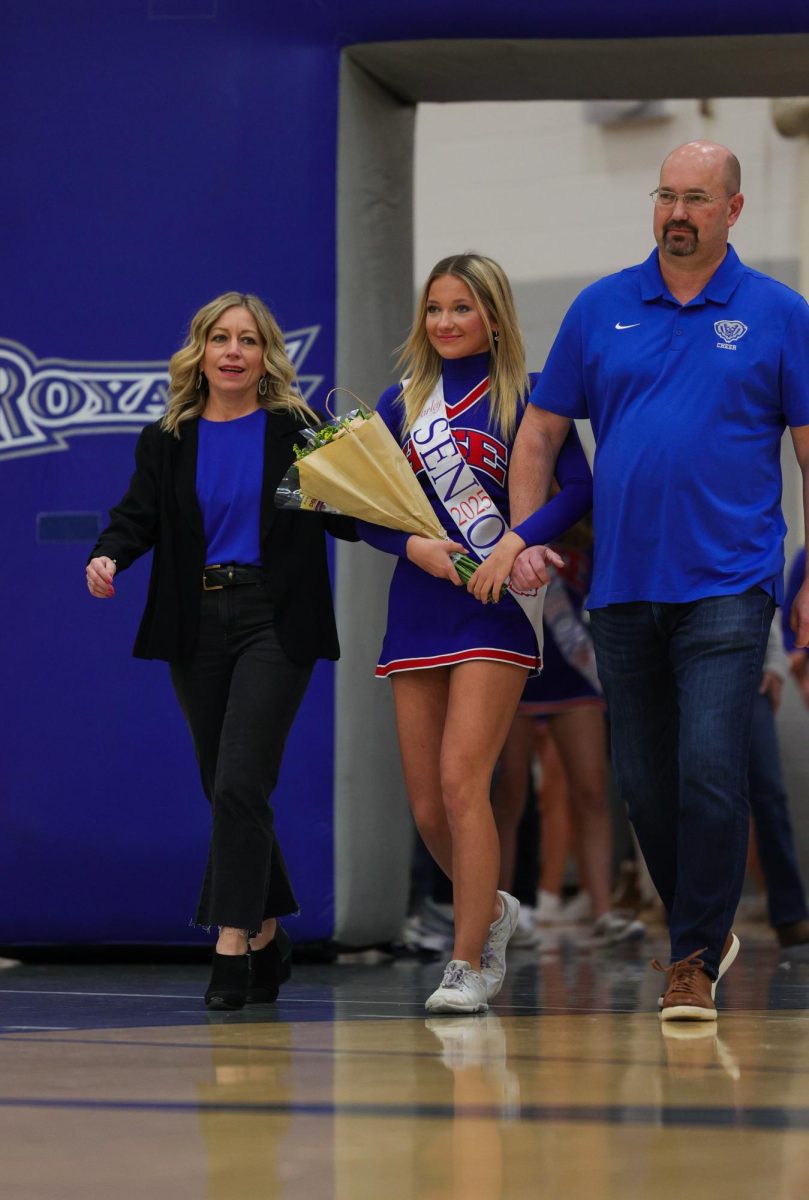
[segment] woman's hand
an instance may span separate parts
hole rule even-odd
[[[529,547],[520,553],[514,561],[511,571],[511,586],[517,591],[529,593],[546,585],[550,579],[547,567],[551,566],[561,571],[564,567],[564,560],[554,551],[547,546],[538,545]]]
[[[102,599],[112,597],[116,594],[113,585],[113,578],[117,570],[116,563],[111,559],[105,556],[101,556],[92,559],[87,565],[86,570],[87,586],[92,596]]]
[[[451,558],[452,554],[465,552],[465,547],[456,542],[434,539],[411,534],[407,542],[407,558],[416,565],[434,577],[447,579],[458,587],[462,582],[456,571]]]
[[[501,597],[503,584],[507,582],[514,562],[517,556],[525,547],[525,541],[517,534],[509,530],[500,540],[493,551],[471,576],[467,584],[467,590],[485,605],[490,601],[497,603]]]

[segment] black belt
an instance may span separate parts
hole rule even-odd
[[[220,590],[227,587],[251,584],[261,584],[265,582],[265,576],[262,568],[256,566],[233,564],[213,564],[204,567],[202,578],[203,590],[208,591]]]

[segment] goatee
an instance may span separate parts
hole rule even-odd
[[[663,244],[665,251],[674,256],[684,257],[693,255],[697,249],[698,237],[696,230],[689,227],[678,226],[664,228],[663,239]],[[693,235],[689,238],[672,238],[672,234],[687,233]]]

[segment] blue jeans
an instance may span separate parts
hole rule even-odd
[[[794,843],[786,792],[783,781],[772,702],[767,694],[755,696],[749,764],[749,798],[760,862],[766,885],[771,925],[776,927],[807,919],[809,912]]]
[[[749,824],[747,781],[752,715],[774,608],[773,598],[757,587],[738,595],[711,597],[688,603],[625,603],[591,611],[591,622],[598,667],[610,714],[613,762],[616,778],[652,878],[669,915],[672,962],[702,949],[706,972],[715,979],[722,950],[737,907],[745,875]]]

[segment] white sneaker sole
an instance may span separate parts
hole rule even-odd
[[[440,997],[433,993],[425,1003],[425,1009],[430,1012],[439,1014],[443,1013],[456,1015],[461,1014],[476,1014],[485,1013],[488,1009],[487,1001],[481,1001],[476,1005],[464,1004],[460,997]]]
[[[682,1005],[660,1010],[660,1021],[678,1020],[697,1021],[716,1021],[718,1016],[715,1008],[710,1009],[688,1005]]]

